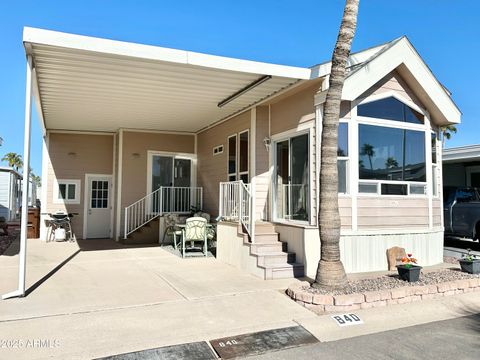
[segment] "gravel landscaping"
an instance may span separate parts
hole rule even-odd
[[[0,255],[4,254],[4,253],[15,239],[18,237],[19,233],[18,231],[15,231],[8,235],[4,235],[0,236]]]
[[[462,272],[458,269],[447,269],[445,270],[421,272],[420,279],[419,281],[410,283],[400,279],[397,274],[387,275],[376,278],[371,278],[353,281],[348,281],[347,285],[341,288],[333,290],[312,288],[310,287],[304,289],[311,293],[320,294],[338,295],[360,293],[372,291],[378,291],[398,288],[408,286],[413,286],[434,285],[456,280],[471,279],[480,278],[480,275],[474,275]]]

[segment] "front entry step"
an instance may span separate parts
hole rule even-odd
[[[152,220],[132,233],[127,236],[127,239],[120,239],[121,243],[128,245],[153,244],[159,243],[159,218],[155,218],[157,219]]]
[[[248,236],[241,227],[238,228],[240,235],[243,235],[244,240],[244,244],[250,247],[250,256],[256,257],[257,268],[262,269],[263,278],[266,280],[301,277],[304,277],[304,265],[296,262],[296,254],[292,252],[288,252],[288,244],[285,242],[281,242],[273,224],[266,222],[259,222],[255,224],[255,243],[250,243]]]

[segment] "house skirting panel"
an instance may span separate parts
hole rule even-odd
[[[250,255],[250,246],[244,243],[244,236],[238,233],[238,224],[236,223],[221,222],[217,226],[217,251],[216,256],[218,260],[233,266],[239,269],[259,277],[263,278],[265,272],[257,266],[257,261],[256,257]]]
[[[388,269],[386,250],[394,246],[404,247],[407,253],[412,253],[418,260],[420,265],[427,266],[438,264],[443,261],[443,229],[435,229],[433,230],[412,230],[411,232],[379,231],[369,234],[354,234],[342,235],[340,242],[341,259],[347,273],[369,272],[376,271],[384,271]],[[288,248],[296,254],[297,262],[305,264],[305,275],[311,278],[315,278],[317,268],[320,257],[320,242],[318,229],[280,224],[276,224],[275,229],[280,235],[280,240],[288,243]]]

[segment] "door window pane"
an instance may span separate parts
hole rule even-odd
[[[233,136],[228,139],[228,174],[232,174],[236,173],[236,136]]]
[[[431,138],[432,157],[432,163],[437,163],[436,148],[436,134],[432,133]]]
[[[91,208],[108,208],[108,197],[109,199],[108,191],[108,187],[109,181],[91,181]]]
[[[248,166],[249,160],[248,162],[249,150],[249,134],[248,132],[244,132],[239,135],[239,143],[240,147],[239,156],[239,172],[248,172]]]
[[[173,158],[166,156],[152,156],[152,191],[156,190],[162,186],[164,187],[173,186],[173,173],[172,175],[173,167]]]
[[[191,181],[191,159],[175,159],[174,162],[175,169],[174,174],[174,186],[181,187],[190,187]]]
[[[288,217],[289,211],[288,212],[289,204],[288,200],[289,168],[289,141],[287,140],[285,141],[277,142],[275,146],[276,154],[276,190],[277,188],[276,195],[277,199],[276,204],[276,211],[277,217],[284,219]]]

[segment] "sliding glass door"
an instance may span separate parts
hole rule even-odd
[[[179,158],[172,156],[156,155],[152,155],[151,182],[151,192],[163,187],[162,194],[155,195],[159,199],[153,199],[152,205],[154,212],[158,212],[161,204],[162,211],[167,212],[177,212],[179,210],[189,211],[191,204],[191,186],[192,160],[184,158]]]
[[[309,171],[309,138],[308,134],[304,134],[281,141],[275,143],[275,212],[276,219],[304,221],[309,221],[310,212]]]

